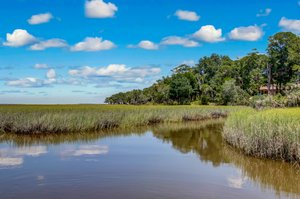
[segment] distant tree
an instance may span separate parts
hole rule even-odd
[[[243,90],[247,91],[250,95],[254,95],[259,93],[259,90],[260,86],[266,84],[267,78],[266,71],[268,62],[268,58],[266,55],[258,54],[260,53],[254,51],[250,53],[246,56],[236,62],[240,71],[238,73],[239,77],[235,79],[237,80]]]
[[[280,91],[283,86],[291,80],[295,74],[293,67],[295,68],[295,65],[300,65],[300,37],[290,32],[280,32],[269,38],[269,44],[267,49],[270,59],[272,79],[278,86]]]
[[[224,56],[216,54],[212,54],[212,55],[208,57],[206,56],[202,58],[200,58],[199,63],[196,65],[194,70],[196,74],[195,76],[197,80],[198,84],[200,100],[204,103],[207,101],[213,102],[217,102],[218,100],[217,93],[219,93],[220,92],[222,83],[224,82],[227,77],[227,72],[231,73],[231,71],[224,68],[228,67],[232,67],[234,63],[228,56]],[[219,73],[221,72],[221,71],[225,73],[224,75]],[[229,77],[231,77],[230,73],[229,75],[228,73]]]
[[[204,76],[204,83],[208,83],[208,82],[216,73],[219,67],[223,65],[230,65],[234,62],[227,56],[225,56],[214,54],[213,54],[209,57],[206,56],[200,59],[198,64],[197,64],[195,69],[197,73],[198,73]]]
[[[300,82],[300,37],[290,32],[282,32],[270,37],[267,51],[269,55],[260,54],[255,50],[240,59],[232,61],[229,57],[216,54],[209,56],[205,56],[199,59],[199,63],[192,67],[184,64],[178,66],[173,69],[171,76],[164,77],[158,80],[149,87],[142,90],[134,90],[126,92],[121,92],[106,98],[105,102],[112,104],[145,104],[149,103],[158,104],[171,104],[175,103],[182,104],[186,104],[196,100],[203,104],[213,103],[222,104],[247,104],[249,96],[260,95],[260,87],[269,83],[275,83],[280,89],[289,82],[293,86],[295,82]]]
[[[185,104],[190,103],[191,99],[191,95],[193,91],[193,89],[187,77],[184,76],[180,74],[178,74],[173,77],[173,80],[170,85],[169,95],[170,99],[179,103],[180,104]]]
[[[224,105],[246,105],[248,101],[249,97],[249,95],[243,90],[238,86],[234,83],[236,83],[235,80],[231,79],[233,80],[228,80],[222,85],[222,89],[221,93],[222,99]]]

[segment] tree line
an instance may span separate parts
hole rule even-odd
[[[247,55],[237,60],[233,60],[228,56],[214,54],[200,58],[199,62],[193,66],[183,64],[174,68],[171,75],[158,80],[151,86],[142,90],[135,89],[131,91],[118,93],[106,98],[104,103],[115,104],[189,104],[193,101],[203,105],[211,103],[225,105],[229,104],[242,105],[248,104],[251,97],[262,95],[260,88],[263,86],[276,88],[276,93],[284,95],[285,88],[289,85],[295,85],[299,83],[300,79],[300,37],[290,32],[280,32],[270,37],[268,41],[268,46],[265,54],[258,53],[255,49]]]

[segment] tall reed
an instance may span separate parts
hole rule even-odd
[[[113,105],[6,105],[2,105],[0,108],[0,132],[4,133],[8,132],[28,134],[33,133],[50,133],[71,132],[98,131],[104,129],[110,129],[120,127],[129,127],[151,125],[159,123],[163,123],[189,121],[205,120],[206,119],[226,117],[228,113],[243,108],[241,107],[207,106],[135,106]]]
[[[239,111],[231,114],[226,121],[223,134],[224,139],[230,144],[240,149],[250,155],[275,159],[281,159],[287,161],[300,163],[300,108],[291,108],[289,109],[272,109],[260,111],[248,110]]]

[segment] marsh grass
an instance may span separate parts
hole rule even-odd
[[[11,133],[28,134],[73,132],[98,131],[105,129],[123,128],[158,124],[161,123],[167,123],[187,121],[197,121],[225,117],[231,112],[243,109],[243,107],[208,106],[140,106],[118,105],[2,105],[0,108],[0,132],[5,133]]]
[[[240,149],[247,154],[266,158],[279,159],[287,161],[300,163],[300,108],[290,108],[288,109],[272,109],[260,111],[250,110],[244,110],[233,113],[228,117],[224,127],[223,136],[228,143]]]

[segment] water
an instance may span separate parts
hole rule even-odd
[[[176,124],[159,126],[148,129],[123,130],[98,133],[93,133],[39,136],[26,136],[4,135],[0,136],[0,198],[41,198],[45,199],[62,198],[109,198],[113,199],[124,198],[138,199],[159,198],[185,199],[214,198],[300,198],[300,174],[298,169],[289,164],[276,161],[258,159],[245,156],[225,144],[221,138],[222,122],[206,122],[204,123],[196,123]]]

